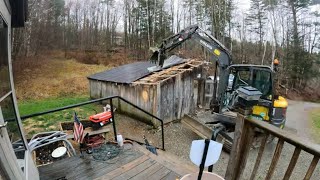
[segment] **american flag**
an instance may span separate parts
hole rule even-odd
[[[74,112],[74,140],[79,143],[82,143],[84,136],[84,129],[82,124],[78,118],[76,112]]]

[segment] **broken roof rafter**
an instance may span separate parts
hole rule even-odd
[[[177,75],[192,71],[196,68],[199,68],[202,64],[203,66],[204,62],[193,59],[193,60],[188,61],[179,65],[173,66],[165,70],[163,70],[158,72],[154,72],[154,73],[149,75],[134,82],[132,84],[136,85],[140,84],[151,85],[155,85],[160,84],[172,78],[177,76]]]

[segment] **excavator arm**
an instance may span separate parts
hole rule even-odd
[[[161,69],[164,63],[164,61],[167,57],[166,54],[172,50],[179,46],[185,42],[192,39],[195,40],[211,54],[211,61],[216,63],[216,68],[214,78],[214,84],[213,97],[210,103],[210,108],[216,112],[220,112],[221,108],[220,104],[222,96],[225,91],[227,87],[229,73],[228,73],[227,69],[232,63],[232,58],[230,53],[225,46],[220,43],[219,41],[196,25],[190,26],[182,30],[178,33],[171,36],[164,40],[163,41],[159,48],[155,50],[150,60],[158,65],[157,66],[156,70]],[[216,80],[219,75],[219,82]],[[217,70],[220,73],[217,75]]]
[[[212,54],[214,59],[213,60],[217,62],[220,67],[224,69],[228,67],[228,66],[232,64],[232,60],[231,55],[227,49],[219,41],[196,25],[185,28],[178,33],[171,36],[164,40],[163,41],[159,48],[155,50],[151,58],[151,61],[155,62],[160,67],[162,67],[165,59],[166,59],[166,53],[169,52],[182,44],[188,40],[193,39],[195,40],[202,46],[210,53]]]

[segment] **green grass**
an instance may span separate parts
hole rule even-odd
[[[315,109],[311,111],[310,115],[312,122],[314,138],[317,142],[318,143],[320,143],[320,109]]]
[[[90,104],[83,106],[69,109],[48,114],[35,117],[29,118],[23,121],[25,131],[29,137],[38,132],[47,131],[59,130],[59,126],[60,122],[73,121],[73,116],[74,110],[80,119],[87,119],[91,115],[102,111],[102,106],[98,104]],[[89,97],[66,97],[64,98],[51,99],[47,99],[32,101],[23,101],[18,103],[21,116],[53,109],[82,102],[89,100]]]
[[[90,98],[86,97],[67,97],[63,98],[59,98],[53,99],[54,98],[40,100],[30,101],[26,101],[18,102],[20,114],[22,116],[38,112],[40,112],[56,108],[65,106],[82,102],[86,101]]]
[[[314,110],[311,112],[311,116],[314,127],[318,129],[320,133],[320,109],[316,109],[318,110]]]

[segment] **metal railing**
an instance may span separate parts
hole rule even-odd
[[[34,117],[38,116],[52,113],[64,110],[82,106],[95,103],[104,101],[109,100],[110,102],[111,109],[113,109],[113,99],[118,99],[130,105],[144,113],[155,119],[161,123],[161,130],[162,148],[156,147],[156,148],[160,149],[165,150],[164,145],[164,125],[163,120],[156,116],[141,108],[127,100],[122,97],[118,96],[109,96],[107,97],[101,98],[87,101],[80,103],[75,104],[62,107],[46,111],[40,112],[35,113],[23,116],[21,116],[21,120],[25,120],[25,119]],[[114,135],[115,140],[117,141],[117,129],[115,121],[114,113],[112,110],[111,112],[113,120],[112,122]]]
[[[309,142],[304,139],[272,125],[268,123],[261,121],[254,120],[245,118],[243,115],[238,114],[236,126],[235,131],[235,136],[227,169],[225,177],[226,180],[236,180],[241,179],[242,175],[244,171],[249,154],[251,146],[254,136],[256,127],[257,128],[264,131],[264,135],[259,148],[257,158],[250,176],[250,180],[256,179],[257,173],[261,163],[262,158],[266,145],[268,137],[271,135],[279,139],[278,140],[272,159],[265,178],[267,180],[271,179],[275,171],[278,162],[280,158],[283,147],[285,142],[294,146],[295,148],[286,171],[283,178],[284,180],[288,180],[291,176],[298,159],[301,151],[305,151],[313,156],[304,178],[306,180],[310,179],[319,161],[320,155],[320,150],[319,146]]]

